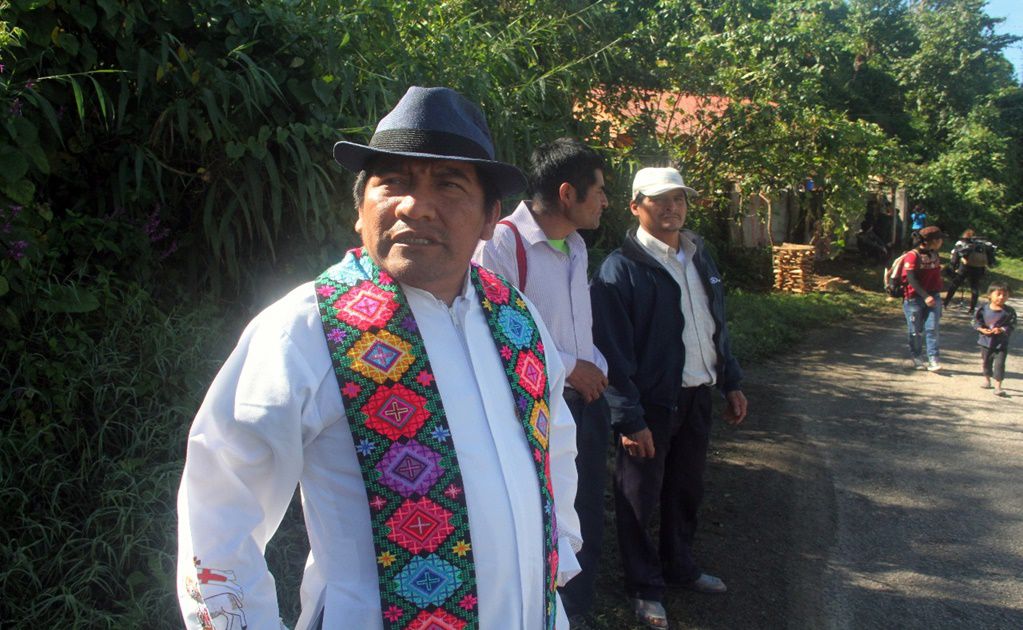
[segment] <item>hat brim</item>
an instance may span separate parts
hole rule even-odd
[[[639,193],[649,197],[657,196],[673,190],[681,190],[685,191],[687,195],[698,196],[698,194],[696,190],[690,187],[682,185],[667,183],[663,184],[653,185],[637,191]]]
[[[339,141],[334,145],[333,152],[334,159],[343,167],[349,171],[356,172],[363,170],[368,160],[378,156],[397,156],[421,159],[451,160],[473,164],[489,177],[502,196],[510,196],[524,191],[527,187],[526,178],[520,169],[510,164],[491,160],[485,160],[458,156],[429,153],[384,150],[346,141]]]

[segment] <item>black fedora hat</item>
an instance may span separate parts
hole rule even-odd
[[[490,178],[504,197],[526,190],[525,176],[517,167],[496,160],[490,132],[485,119],[479,108],[454,90],[441,87],[428,88],[412,86],[390,112],[380,120],[368,145],[344,141],[336,142],[333,151],[335,160],[343,167],[354,172],[362,171],[368,159],[380,155],[394,155],[418,158],[455,160],[472,163]]]

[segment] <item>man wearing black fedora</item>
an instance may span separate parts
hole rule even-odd
[[[496,159],[489,130],[480,109],[451,89],[412,87],[378,126],[368,145],[338,142],[333,157],[356,176],[354,191],[362,246],[252,320],[212,385],[192,425],[179,497],[178,599],[188,628],[211,628],[217,617],[250,629],[280,627],[276,590],[262,553],[299,486],[310,546],[301,592],[302,610],[296,628],[568,628],[556,589],[578,572],[579,526],[573,507],[576,485],[574,424],[562,396],[566,373],[550,335],[533,306],[508,281],[469,262],[478,241],[492,236],[502,198],[526,187],[521,171]]]

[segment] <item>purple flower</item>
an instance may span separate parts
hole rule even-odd
[[[19,98],[15,98],[12,102],[10,106],[9,113],[13,116],[19,117],[22,116],[22,110],[23,106]]]
[[[160,261],[168,257],[174,253],[178,250],[178,242],[175,240],[166,248],[160,256]]]
[[[403,328],[411,333],[417,333],[418,327],[416,322],[412,316],[407,316],[401,323],[402,328]]]
[[[29,244],[23,240],[18,241],[15,241],[10,244],[8,250],[8,256],[15,261],[23,259]]]
[[[0,73],[3,73],[5,69],[5,68],[4,64],[0,63]]]
[[[30,80],[26,82],[25,87],[27,89],[31,90],[35,88],[36,84],[35,80]]]

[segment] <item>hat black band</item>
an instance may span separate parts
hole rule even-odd
[[[408,129],[389,129],[376,132],[367,146],[382,151],[400,153],[420,153],[492,161],[494,157],[480,145],[460,135],[439,131]]]

